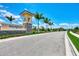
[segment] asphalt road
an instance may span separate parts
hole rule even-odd
[[[15,38],[17,39],[2,42],[0,42],[0,55],[5,56],[65,56],[65,51],[66,53],[65,48],[65,40],[64,42],[65,39],[64,38],[65,32],[50,32],[52,33],[48,33],[36,35],[25,37],[19,38]]]

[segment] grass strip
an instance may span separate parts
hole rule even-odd
[[[67,33],[70,39],[78,51],[79,53],[79,38],[73,35],[68,31]]]

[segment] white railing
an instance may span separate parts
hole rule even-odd
[[[69,43],[70,49],[73,56],[79,56],[79,52],[78,51],[74,45],[71,40],[68,36],[67,34],[66,36]],[[73,36],[79,37],[79,35],[76,34],[70,31],[70,34],[75,35]]]

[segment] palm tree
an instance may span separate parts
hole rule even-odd
[[[11,16],[5,16],[10,22],[12,25],[12,21],[16,19]]]
[[[53,22],[49,21],[49,23],[48,23],[52,29]]]
[[[50,27],[51,30],[52,28],[53,22],[49,21],[49,23],[48,23]]]
[[[34,16],[38,22],[38,33],[39,31],[39,22],[42,18],[43,20],[43,14],[41,13],[36,12],[36,14]]]
[[[49,19],[48,18],[44,18],[44,24],[45,22],[47,29],[48,27]]]

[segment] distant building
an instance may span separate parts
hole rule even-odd
[[[8,24],[1,22],[0,23],[0,30],[23,30],[23,28],[24,30],[23,25],[18,25],[12,24]]]

